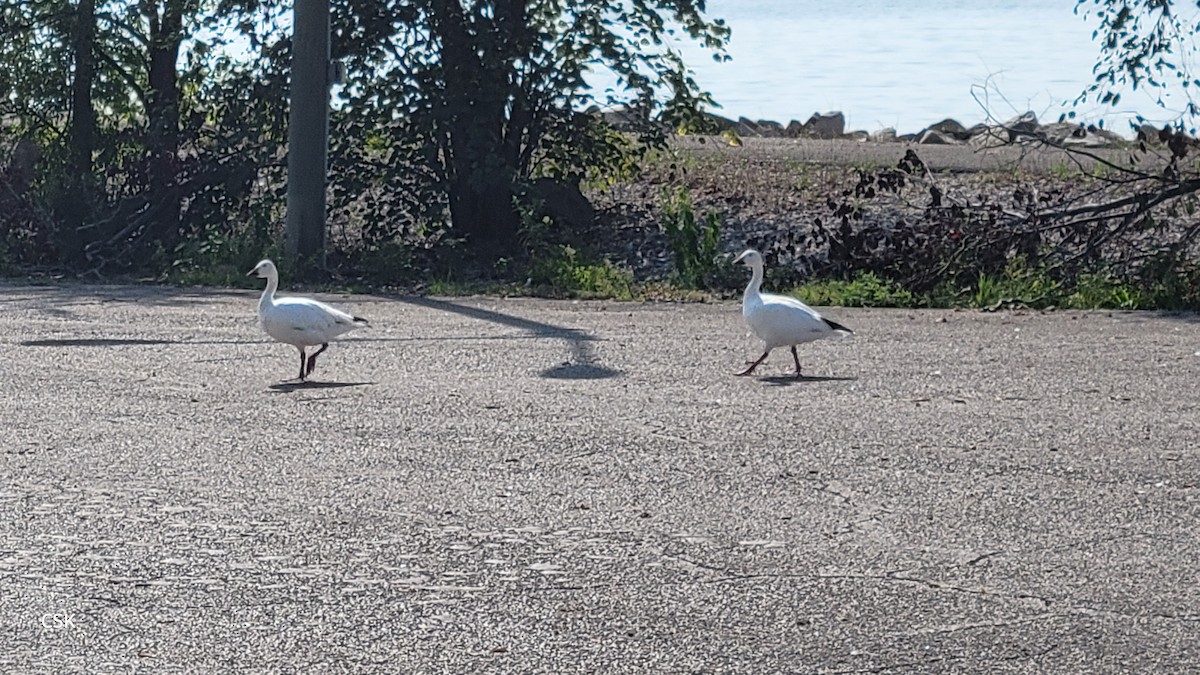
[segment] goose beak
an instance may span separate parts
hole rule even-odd
[[[256,276],[257,268],[250,270],[246,275],[246,276],[251,277]]]
[[[748,254],[748,252],[744,252],[738,256],[733,262],[733,264],[744,262],[744,261]]]

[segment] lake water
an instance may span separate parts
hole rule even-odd
[[[969,125],[987,120],[982,101],[1001,122],[1030,109],[1043,121],[1054,121],[1092,80],[1092,68],[1099,50],[1091,35],[1097,21],[1074,14],[1075,0],[743,0],[708,0],[709,16],[725,18],[734,32],[729,47],[731,62],[716,64],[702,48],[684,45],[683,52],[701,87],[711,92],[722,107],[717,114],[782,121],[807,119],[813,112],[839,110],[846,114],[848,129],[874,130],[890,127],[912,133],[948,116]],[[1103,119],[1106,127],[1128,136],[1127,120],[1139,113],[1160,124],[1179,114],[1158,109],[1151,93],[1125,92],[1117,109],[1092,105],[1076,108],[1077,115],[1091,123]],[[1178,96],[1171,103],[1181,110]]]

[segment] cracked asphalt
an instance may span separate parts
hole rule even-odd
[[[323,297],[373,321],[324,353],[311,386],[289,385],[295,353],[258,332],[255,293],[146,287],[0,285],[0,448],[0,671],[296,671],[626,673],[701,672],[1195,672],[1200,669],[1200,319],[1144,313],[996,313],[833,309],[827,314],[858,333],[801,348],[808,379],[792,381],[786,349],[773,354],[754,379],[730,375],[756,352],[735,304],[644,304],[467,298]]]

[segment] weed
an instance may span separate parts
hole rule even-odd
[[[1057,160],[1049,169],[1049,174],[1055,178],[1062,180],[1066,180],[1080,175],[1077,167],[1065,160]]]
[[[663,224],[674,259],[676,281],[685,288],[696,289],[707,287],[718,268],[717,252],[721,224],[719,214],[711,211],[705,214],[699,223],[688,189],[683,186],[674,190],[665,189],[663,195]]]
[[[582,262],[576,250],[569,246],[560,246],[554,254],[536,260],[531,267],[528,282],[529,286],[544,289],[551,295],[581,298],[608,298],[622,300],[633,299],[634,289],[632,273],[606,260],[596,263]]]
[[[922,298],[871,272],[860,272],[851,281],[837,280],[814,281],[795,288],[791,294],[808,304],[827,306],[860,307],[917,307],[925,304]]]

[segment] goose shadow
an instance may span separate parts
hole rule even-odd
[[[785,376],[768,376],[755,378],[760,382],[774,386],[784,387],[799,384],[808,384],[826,382],[857,381],[859,377],[829,376],[805,376],[797,377],[794,375],[787,375]]]
[[[288,393],[301,390],[339,389],[343,388],[374,385],[376,382],[333,382],[311,381],[305,381],[303,382],[283,382],[272,384],[267,387],[275,393]]]
[[[396,300],[431,309],[458,314],[472,319],[494,323],[526,331],[536,338],[560,339],[566,343],[569,355],[568,361],[540,371],[539,376],[548,379],[568,379],[589,380],[604,379],[622,376],[625,372],[600,365],[592,343],[597,339],[587,331],[540,322],[487,309],[419,296],[397,296]]]

